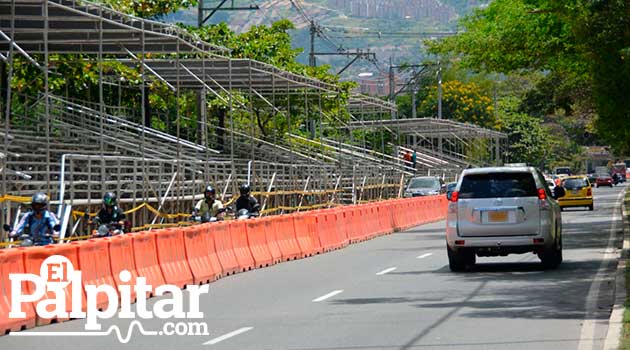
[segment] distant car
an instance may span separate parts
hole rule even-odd
[[[613,180],[611,176],[607,174],[599,174],[595,182],[596,186],[596,187],[605,186],[613,187]]]
[[[547,186],[549,187],[550,191],[552,191],[553,192],[556,186],[555,182],[554,181],[550,179],[546,179]]]
[[[554,169],[554,174],[559,175],[564,175],[568,176],[572,175],[572,173],[570,167],[557,167],[555,168]]]
[[[457,182],[451,182],[446,184],[446,194],[448,199],[450,200],[451,196],[452,193],[457,185]]]
[[[437,177],[427,176],[423,177],[418,177],[412,178],[409,182],[405,191],[405,197],[411,197],[426,196],[437,195],[445,192],[443,180]]]
[[[591,212],[593,209],[593,200],[592,189],[588,180],[585,176],[570,176],[562,181],[562,185],[566,192],[565,196],[558,199],[559,204],[562,209],[569,207],[587,207]]]
[[[489,167],[464,170],[460,181],[452,194],[448,205],[446,231],[447,254],[449,261],[449,266],[452,271],[460,271],[476,263],[476,256],[505,256],[509,254],[521,254],[532,252],[537,254],[546,268],[556,268],[562,261],[562,229],[561,208],[554,198],[564,197],[564,188],[558,187],[552,194],[543,176],[535,167]]]

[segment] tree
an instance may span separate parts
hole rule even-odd
[[[544,168],[552,153],[551,140],[549,130],[541,125],[541,119],[518,112],[514,110],[519,101],[513,99],[501,100],[501,106],[498,117],[499,130],[507,134],[509,147],[508,150],[508,161],[516,163],[526,163],[538,166]]]
[[[551,81],[559,78],[560,84],[547,85],[552,90],[555,107],[562,106],[569,115],[573,114],[576,107],[582,112],[589,111],[592,104],[596,107],[597,116],[595,125],[597,133],[613,146],[618,153],[630,153],[630,100],[630,65],[627,58],[630,51],[630,2],[623,0],[595,1],[578,0],[494,0],[487,8],[476,11],[461,22],[464,30],[458,35],[430,45],[432,52],[447,56],[452,55],[466,66],[478,71],[490,71],[506,73],[529,71],[537,71],[549,74]]]
[[[444,119],[452,119],[458,121],[472,123],[484,127],[495,128],[494,110],[492,104],[492,100],[484,94],[476,83],[464,83],[457,80],[444,82],[442,87],[443,91],[442,100],[442,111]],[[431,86],[428,90],[426,97],[418,106],[418,116],[423,117],[437,117],[438,109],[438,95],[437,86]]]

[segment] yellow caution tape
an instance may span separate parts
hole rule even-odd
[[[31,201],[31,197],[17,196],[16,196],[5,194],[4,196],[0,197],[0,203],[5,201],[21,203],[30,203]]]

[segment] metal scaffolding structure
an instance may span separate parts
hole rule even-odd
[[[115,191],[133,213],[134,225],[176,221],[186,215],[206,183],[215,183],[228,201],[238,183],[251,182],[271,213],[283,212],[399,196],[403,180],[412,173],[389,155],[326,139],[324,124],[348,125],[339,116],[325,114],[321,101],[339,102],[341,93],[336,86],[253,60],[229,58],[227,49],[202,41],[177,27],[127,15],[87,1],[59,0],[0,0],[0,59],[4,74],[0,83],[3,87],[0,160],[2,167],[2,222],[12,222],[16,208],[8,198],[25,198],[36,191],[44,191],[67,212],[93,212],[98,209],[103,191]],[[200,99],[197,118],[198,138],[183,133],[180,123],[185,119],[178,106],[173,112],[177,132],[172,134],[152,128],[152,118],[161,116],[151,111],[148,86],[156,82],[163,84],[175,99],[192,90]],[[97,95],[87,102],[71,96],[55,95],[49,83],[51,77],[57,75],[54,55],[79,54],[95,63],[98,71]],[[42,77],[43,91],[34,96],[22,96],[7,83],[13,79],[16,57],[38,69]],[[347,110],[354,115],[384,116],[395,110],[395,106],[383,101],[361,96],[351,96]],[[286,119],[287,134],[261,135],[255,128],[254,113],[260,110]],[[103,66],[111,60],[139,71],[140,83],[123,83]],[[226,104],[226,125],[215,125],[207,114],[206,99],[218,99]],[[128,107],[106,99],[105,92],[117,89],[119,101],[123,90],[133,90],[141,97],[136,106]],[[307,116],[311,138],[297,137],[292,121],[296,112]],[[234,118],[244,113],[252,119],[247,130],[237,130]],[[71,215],[77,223],[82,218]]]
[[[470,166],[497,165],[502,164],[507,144],[507,135],[501,132],[466,123],[446,119],[426,118],[406,118],[402,119],[388,119],[352,121],[346,127],[351,130],[387,130],[403,137],[396,154],[400,157],[409,152],[416,152],[420,173],[432,174],[442,174],[452,177],[459,173],[463,169]]]

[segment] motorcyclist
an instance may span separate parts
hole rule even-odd
[[[255,197],[251,195],[251,187],[247,184],[243,184],[239,187],[240,197],[236,201],[236,212],[238,212],[242,209],[246,209],[250,214],[252,216],[259,216],[260,206],[258,202]]]
[[[223,209],[223,205],[220,200],[216,199],[216,190],[209,184],[204,191],[204,198],[198,201],[193,210],[193,217],[200,216],[202,217],[222,219],[224,215]]]
[[[614,173],[612,177],[613,181],[613,184],[616,185],[621,182],[621,177],[619,173]]]
[[[115,194],[111,192],[108,192],[104,195],[102,203],[103,203],[102,207],[92,221],[93,224],[98,225],[114,225],[119,226],[113,231],[117,231],[116,233],[121,233],[121,231],[125,226],[125,222],[126,216],[124,212],[117,206],[117,198]]]
[[[48,205],[48,199],[47,195],[41,192],[37,192],[32,196],[31,205],[32,210],[23,216],[13,232],[10,235],[11,238],[17,238],[23,235],[27,235],[32,241],[34,245],[45,245],[53,243],[53,237],[58,237],[59,233],[57,232],[59,221],[53,213],[47,209]]]

